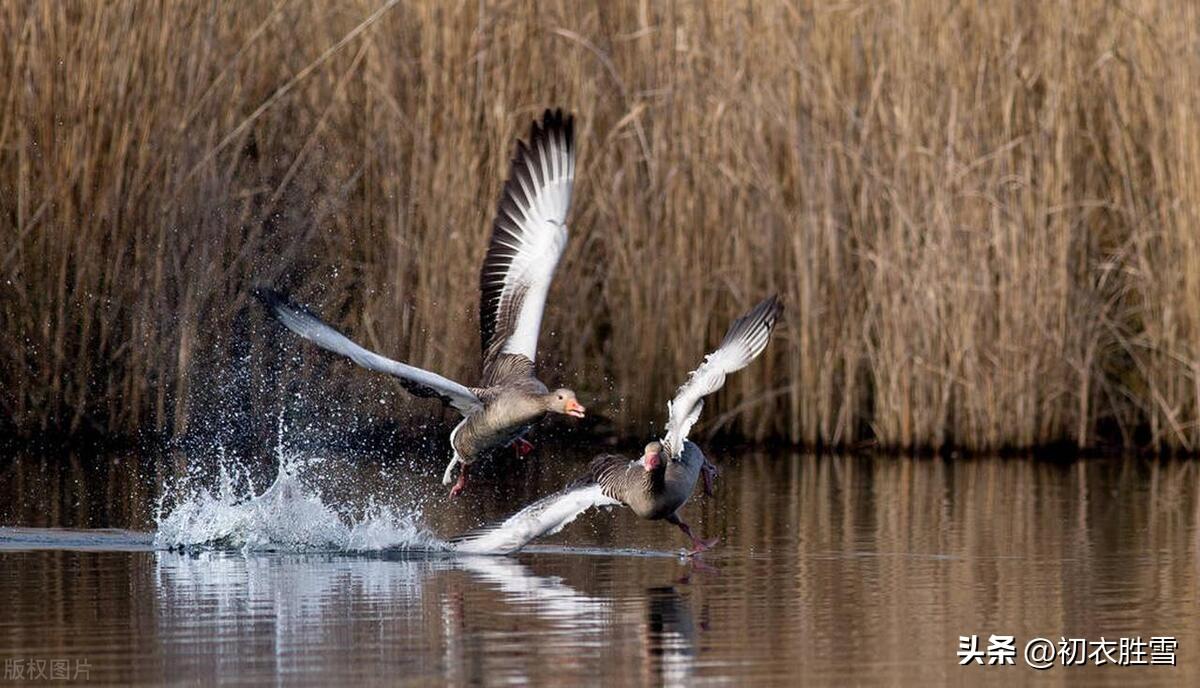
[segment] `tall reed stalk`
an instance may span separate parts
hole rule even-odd
[[[0,408],[14,433],[187,432],[205,417],[228,412],[223,371],[263,369],[278,352],[246,297],[258,282],[286,286],[372,348],[467,380],[476,372],[476,272],[512,144],[544,106],[561,105],[576,113],[581,156],[570,244],[552,292],[542,342],[548,379],[573,385],[624,432],[644,434],[663,420],[665,400],[733,316],[769,291],[781,292],[788,321],[760,363],[734,377],[706,414],[705,427],[810,444],[989,449],[1063,442],[1200,450],[1200,13],[1194,3],[1154,2],[637,2],[372,2],[12,3],[0,6]],[[428,402],[363,402],[372,383],[340,364],[305,383],[368,415],[430,414]],[[305,367],[287,367],[247,404],[262,408]]]

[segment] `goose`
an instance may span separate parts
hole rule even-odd
[[[396,361],[361,347],[307,309],[293,303],[277,291],[259,288],[255,294],[281,323],[296,334],[367,369],[395,376],[408,392],[418,397],[439,398],[463,416],[450,433],[452,454],[442,479],[449,486],[456,465],[462,468],[450,494],[457,497],[467,487],[469,467],[489,451],[502,446],[513,446],[522,457],[534,448],[522,435],[549,412],[582,418],[586,410],[570,388],[550,389],[537,378],[535,364],[540,326],[550,284],[568,237],[567,220],[575,172],[574,117],[546,109],[540,122],[533,122],[527,144],[519,140],[504,184],[480,275],[480,329],[482,362],[479,386],[469,387],[434,372]]]
[[[626,506],[643,519],[664,521],[678,527],[691,543],[688,556],[710,549],[718,540],[698,537],[678,513],[690,496],[699,476],[703,474],[705,494],[712,494],[716,471],[698,446],[686,438],[703,409],[703,398],[722,388],[728,375],[744,368],[763,351],[782,312],[782,305],[777,296],[770,296],[732,323],[720,344],[688,378],[668,404],[668,419],[663,438],[646,443],[641,458],[633,460],[617,454],[599,455],[591,462],[584,474],[561,491],[534,502],[498,525],[487,527],[453,540],[451,544],[456,551],[467,553],[507,554],[516,551],[535,538],[557,532],[590,507]]]

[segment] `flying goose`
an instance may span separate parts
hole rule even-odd
[[[492,448],[513,445],[521,456],[534,448],[521,437],[549,411],[581,418],[586,412],[573,391],[563,388],[550,391],[534,374],[540,325],[551,280],[568,238],[566,219],[570,204],[575,170],[573,117],[547,109],[540,123],[533,122],[528,144],[519,140],[501,195],[480,277],[480,323],[482,366],[479,386],[470,388],[438,374],[387,358],[361,347],[305,309],[272,290],[259,290],[255,293],[281,323],[300,336],[325,349],[346,356],[362,367],[396,376],[407,391],[419,397],[437,397],[464,416],[449,435],[453,453],[442,479],[450,485],[455,465],[461,465],[460,474],[450,493],[456,497],[466,487],[469,466]]]
[[[600,455],[591,462],[585,474],[563,490],[534,502],[500,524],[485,528],[457,539],[454,548],[460,552],[504,554],[516,551],[535,538],[557,532],[590,507],[625,505],[640,517],[651,520],[664,520],[680,528],[691,541],[690,555],[703,551],[717,542],[697,537],[678,512],[691,495],[698,477],[703,471],[706,493],[711,494],[716,470],[697,445],[687,440],[688,433],[702,411],[704,397],[723,387],[727,375],[745,367],[764,350],[783,308],[778,296],[771,296],[732,323],[721,343],[688,378],[668,404],[668,420],[663,438],[647,444],[640,459],[634,460],[618,455]]]

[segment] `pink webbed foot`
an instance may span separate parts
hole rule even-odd
[[[517,456],[520,457],[524,457],[531,453],[535,448],[532,443],[522,438],[517,438],[512,443]]]
[[[719,541],[719,537],[714,537],[709,539],[693,538],[692,543],[692,549],[687,552],[687,556],[694,556],[715,546]]]
[[[681,519],[676,515],[671,515],[665,520],[680,528],[684,535],[690,539],[692,544],[692,549],[686,553],[689,557],[694,556],[709,549],[717,544],[719,538],[704,539],[696,536],[688,524]]]
[[[459,496],[465,490],[468,480],[468,471],[467,467],[464,463],[460,468],[460,474],[457,481],[450,490],[450,497],[454,498]]]

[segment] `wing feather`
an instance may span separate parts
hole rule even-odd
[[[707,356],[699,367],[693,371],[668,404],[665,444],[672,457],[680,457],[690,429],[698,419],[703,406],[703,398],[719,390],[724,384],[727,375],[745,367],[764,350],[782,310],[778,297],[773,295],[759,303],[749,312],[733,322],[718,348]]]
[[[432,372],[387,358],[364,348],[357,344],[304,308],[290,302],[280,293],[265,289],[255,290],[256,296],[282,324],[298,335],[329,351],[345,356],[362,367],[395,376],[410,393],[420,397],[438,397],[465,415],[480,407],[482,402],[470,389],[459,383]]]
[[[566,244],[568,234],[566,219],[570,205],[575,167],[573,117],[564,115],[561,110],[546,110],[541,121],[532,125],[529,142],[519,141],[500,199],[487,252],[480,273],[480,310],[481,350],[486,358],[493,353],[520,353],[534,362],[545,302],[555,270]]]
[[[589,508],[619,504],[619,502],[605,495],[602,487],[595,483],[572,486],[534,502],[499,524],[487,527],[451,541],[454,551],[477,554],[507,554],[517,551],[536,538],[556,533]]]

